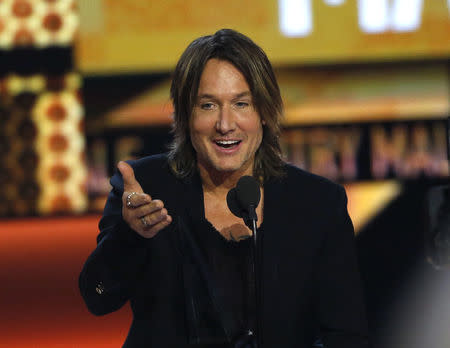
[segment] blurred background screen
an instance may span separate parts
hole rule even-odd
[[[279,66],[308,64],[420,58],[446,58],[450,52],[449,43],[448,5],[447,0],[375,0],[254,0],[204,1],[196,0],[186,1],[176,0],[158,1],[150,3],[137,0],[118,1],[110,0],[97,1],[81,0],[80,5],[80,14],[83,20],[77,45],[76,55],[79,68],[85,73],[94,74],[122,71],[155,71],[172,69],[189,41],[223,27],[238,28],[265,49],[274,65]]]

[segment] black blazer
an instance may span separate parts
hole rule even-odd
[[[326,348],[360,348],[368,346],[363,299],[355,254],[353,227],[346,208],[347,200],[343,187],[287,164],[285,177],[267,180],[264,184],[264,233],[259,236],[259,251],[261,255],[261,335],[262,347],[283,347],[310,348],[318,335]],[[112,188],[99,227],[98,245],[86,262],[79,279],[81,293],[90,311],[98,316],[117,310],[129,299],[133,312],[133,321],[124,347],[188,347],[190,343],[214,341],[214,337],[226,335],[215,312],[214,300],[202,275],[202,267],[185,238],[200,220],[204,219],[204,208],[201,182],[198,175],[185,179],[177,179],[170,170],[165,155],[157,155],[130,162],[145,193],[163,201],[174,221],[152,239],[143,238],[129,228],[121,218],[123,183],[119,172],[111,178]]]

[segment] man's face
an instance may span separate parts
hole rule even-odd
[[[197,160],[199,167],[208,171],[215,170],[221,172],[241,172],[241,174],[252,174],[255,154],[261,143],[263,133],[261,120],[253,101],[249,87],[242,73],[229,62],[211,58],[206,64],[200,79],[196,102],[190,121],[190,135],[192,144],[197,154]]]

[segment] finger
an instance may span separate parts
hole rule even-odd
[[[149,214],[143,216],[148,226],[153,226],[167,218],[168,213],[166,209],[164,208],[156,212]]]
[[[165,207],[161,200],[154,200],[149,203],[141,206],[135,209],[135,211],[133,212],[135,216],[140,217],[151,214],[160,210]]]
[[[172,221],[172,217],[168,215],[167,215],[165,219],[159,222],[146,230],[145,234],[147,237],[151,237],[155,236],[158,232],[169,225]]]
[[[135,177],[133,168],[127,163],[123,161],[120,161],[117,166],[119,170],[122,175],[124,184],[124,191],[131,192],[143,193],[142,187],[136,179]]]
[[[149,194],[141,193],[129,192],[125,191],[124,193],[126,205],[128,208],[132,208],[134,209],[150,203],[152,202],[151,196],[147,195]]]

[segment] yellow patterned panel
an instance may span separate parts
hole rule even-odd
[[[56,1],[34,0],[5,0],[0,2],[0,49],[8,49],[23,46],[46,47],[52,45],[70,45],[73,41],[78,29],[79,21],[77,10],[77,4],[76,0],[60,0]]]
[[[66,90],[61,92],[47,92],[40,95],[33,109],[33,119],[37,125],[38,131],[36,142],[36,149],[41,158],[37,170],[37,177],[41,185],[41,194],[38,201],[38,208],[40,213],[83,212],[87,207],[86,182],[87,176],[86,166],[84,157],[85,143],[81,125],[83,114],[83,109],[78,99],[77,91]],[[72,75],[69,80],[76,80]]]

